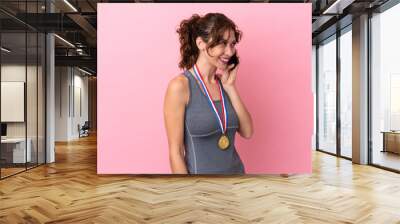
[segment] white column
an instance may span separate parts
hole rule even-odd
[[[368,81],[368,31],[368,15],[364,14],[357,18],[353,19],[352,30],[352,64],[353,62],[352,71],[353,75],[352,80],[352,93],[353,97],[352,104],[352,162],[359,164],[368,164]]]
[[[46,97],[46,163],[51,163],[55,162],[55,147],[54,143],[55,125],[55,47],[54,34],[50,33],[46,35]],[[46,5],[47,9],[47,12],[54,12],[54,7],[49,0]]]

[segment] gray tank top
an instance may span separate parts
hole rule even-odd
[[[230,146],[225,150],[219,149],[217,143],[222,133],[216,117],[208,101],[207,97],[200,88],[201,87],[189,70],[185,70],[183,74],[189,79],[190,95],[189,102],[185,108],[184,133],[185,155],[185,163],[190,174],[245,174],[244,166],[235,148],[234,142],[236,132],[238,128],[238,119],[227,93],[223,90],[226,103],[226,108],[228,116],[227,131],[227,135],[230,141]],[[220,100],[214,101],[220,115],[222,109]]]

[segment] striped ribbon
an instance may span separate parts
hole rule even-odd
[[[196,77],[200,83],[203,89],[207,96],[209,103],[213,110],[216,115],[217,121],[219,124],[223,134],[224,133],[225,133],[227,125],[227,121],[228,115],[225,106],[225,100],[220,82],[218,82],[219,91],[220,93],[220,97],[222,104],[222,110],[224,121],[222,122],[221,118],[216,108],[215,104],[212,99],[208,89],[206,85],[196,64],[195,64],[193,68],[194,72]]]

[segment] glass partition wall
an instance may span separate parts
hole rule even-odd
[[[317,45],[316,56],[317,70],[316,68],[317,75],[316,79],[317,89],[317,140],[317,150],[349,159],[352,157],[352,150],[351,146],[352,138],[352,70],[352,45],[351,24],[323,41]]]
[[[0,78],[1,84],[0,89],[1,96],[0,100],[1,104],[0,108],[1,132],[0,157],[0,178],[2,179],[15,174],[45,163],[45,60],[46,56],[45,49],[45,34],[16,18],[27,13],[38,13],[43,12],[43,1],[18,1],[18,7],[20,12],[15,15],[7,13],[6,11],[0,11],[0,43],[1,49],[0,64],[1,68]],[[5,3],[0,3],[0,6]]]

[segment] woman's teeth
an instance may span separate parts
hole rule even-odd
[[[229,60],[230,59],[226,59],[220,58],[221,61],[225,64],[227,64]]]

